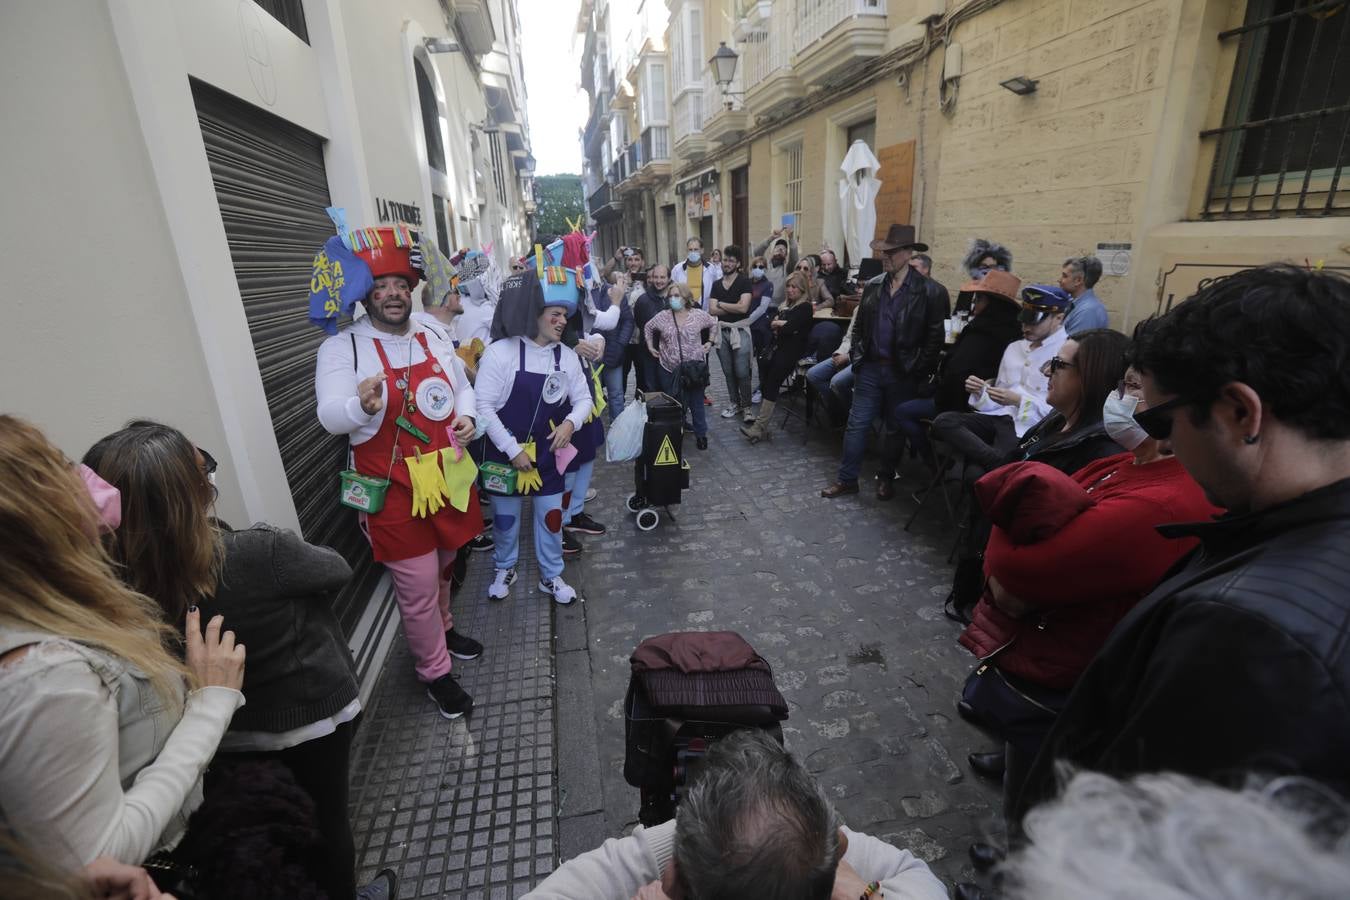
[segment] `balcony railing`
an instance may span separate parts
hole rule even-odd
[[[670,157],[669,130],[668,126],[651,126],[644,130],[641,137],[641,153],[644,163],[661,162],[668,161]]]
[[[597,210],[603,209],[611,203],[611,184],[607,181],[601,183],[598,189],[589,196],[589,208],[593,216]]]
[[[679,140],[685,136],[701,132],[704,120],[704,109],[702,87],[700,83],[696,88],[688,90],[676,99],[673,106],[675,139]]]
[[[744,43],[744,83],[751,88],[777,71],[790,67],[794,37],[792,3],[787,0],[774,0],[771,14],[763,26],[751,32]],[[815,0],[803,0],[810,3]],[[832,3],[837,0],[825,0]]]
[[[644,158],[642,152],[642,146],[640,142],[632,142],[627,148],[625,152],[624,157],[626,168],[626,177],[631,177],[642,167]]]
[[[834,27],[857,16],[886,16],[887,10],[885,0],[796,0],[796,20],[793,38],[793,49],[801,51],[823,38]],[[774,7],[774,21],[780,21],[779,7],[787,5],[780,0]]]

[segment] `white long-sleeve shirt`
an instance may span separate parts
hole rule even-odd
[[[1001,360],[995,386],[1015,391],[1023,398],[1017,406],[1004,405],[994,402],[985,391],[978,395],[971,395],[968,402],[975,412],[996,416],[1009,416],[1013,418],[1017,436],[1022,438],[1029,429],[1053,410],[1047,402],[1048,378],[1040,372],[1045,363],[1055,356],[1068,338],[1064,329],[1060,328],[1044,340],[1039,347],[1033,348],[1029,340],[1021,340],[1008,345]]]
[[[553,343],[542,346],[527,338],[506,338],[492,343],[481,357],[476,384],[476,394],[479,423],[493,443],[509,460],[521,453],[521,444],[499,419],[498,413],[505,405],[511,393],[519,366],[521,344],[525,344],[525,372],[546,374],[554,372],[554,349],[560,345]],[[567,397],[571,404],[571,410],[566,417],[579,430],[591,413],[593,405],[587,380],[575,351],[563,345],[558,365],[564,380]]]
[[[630,836],[620,839],[609,839],[600,847],[566,862],[543,882],[524,896],[523,900],[629,900],[642,886],[658,880],[672,856],[676,819],[650,828],[638,826]],[[865,881],[878,880],[886,900],[947,900],[947,890],[925,863],[906,850],[901,850],[874,837],[844,828],[849,843],[844,858]]]
[[[33,634],[20,639],[0,632],[0,649],[29,645],[27,656],[0,667],[0,794],[5,818],[32,849],[58,869],[71,870],[104,855],[135,866],[159,849],[174,846],[184,833],[188,817],[202,801],[201,779],[235,711],[245,701],[241,692],[223,687],[205,687],[187,695],[180,717],[156,696],[147,681],[114,656],[55,637]]]
[[[321,343],[317,356],[315,383],[318,416],[322,425],[330,434],[348,434],[352,446],[364,443],[379,431],[386,411],[390,408],[390,392],[393,386],[387,382],[381,387],[385,405],[372,416],[363,411],[357,391],[359,382],[384,370],[373,340],[380,340],[393,369],[425,361],[426,355],[413,335],[417,332],[424,333],[433,356],[440,365],[454,392],[454,415],[477,418],[475,389],[470,383],[462,362],[449,344],[443,341],[437,333],[414,319],[410,319],[410,328],[405,335],[393,335],[376,330],[364,317]],[[353,335],[355,339],[355,366],[353,360]]]

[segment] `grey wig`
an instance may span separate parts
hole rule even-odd
[[[1012,272],[1012,255],[1010,250],[1003,245],[980,238],[976,238],[971,241],[971,246],[962,263],[964,270],[973,278],[977,277],[976,272],[979,262],[987,256],[992,256],[1002,270]]]

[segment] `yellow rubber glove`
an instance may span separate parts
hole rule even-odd
[[[591,368],[594,400],[591,415],[587,418],[588,423],[601,415],[607,405],[600,375],[605,365],[601,365]]]
[[[467,452],[451,447],[441,449],[441,464],[450,506],[462,513],[468,509],[471,496],[470,492],[478,474],[478,468]],[[459,459],[455,458],[458,451]]]
[[[536,465],[528,471],[519,471],[517,478],[517,492],[523,495],[542,488],[542,478]],[[522,449],[530,460],[537,463],[537,453],[535,441],[531,440],[521,445]]]
[[[412,516],[423,517],[436,513],[445,506],[445,500],[449,498],[445,479],[439,465],[439,456],[435,454],[422,455],[419,451],[412,457],[406,457],[405,462],[408,467],[413,496],[412,501]]]

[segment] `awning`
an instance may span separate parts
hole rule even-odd
[[[715,167],[711,167],[678,182],[675,186],[675,192],[682,195],[696,192],[700,192],[717,184],[718,172]]]

